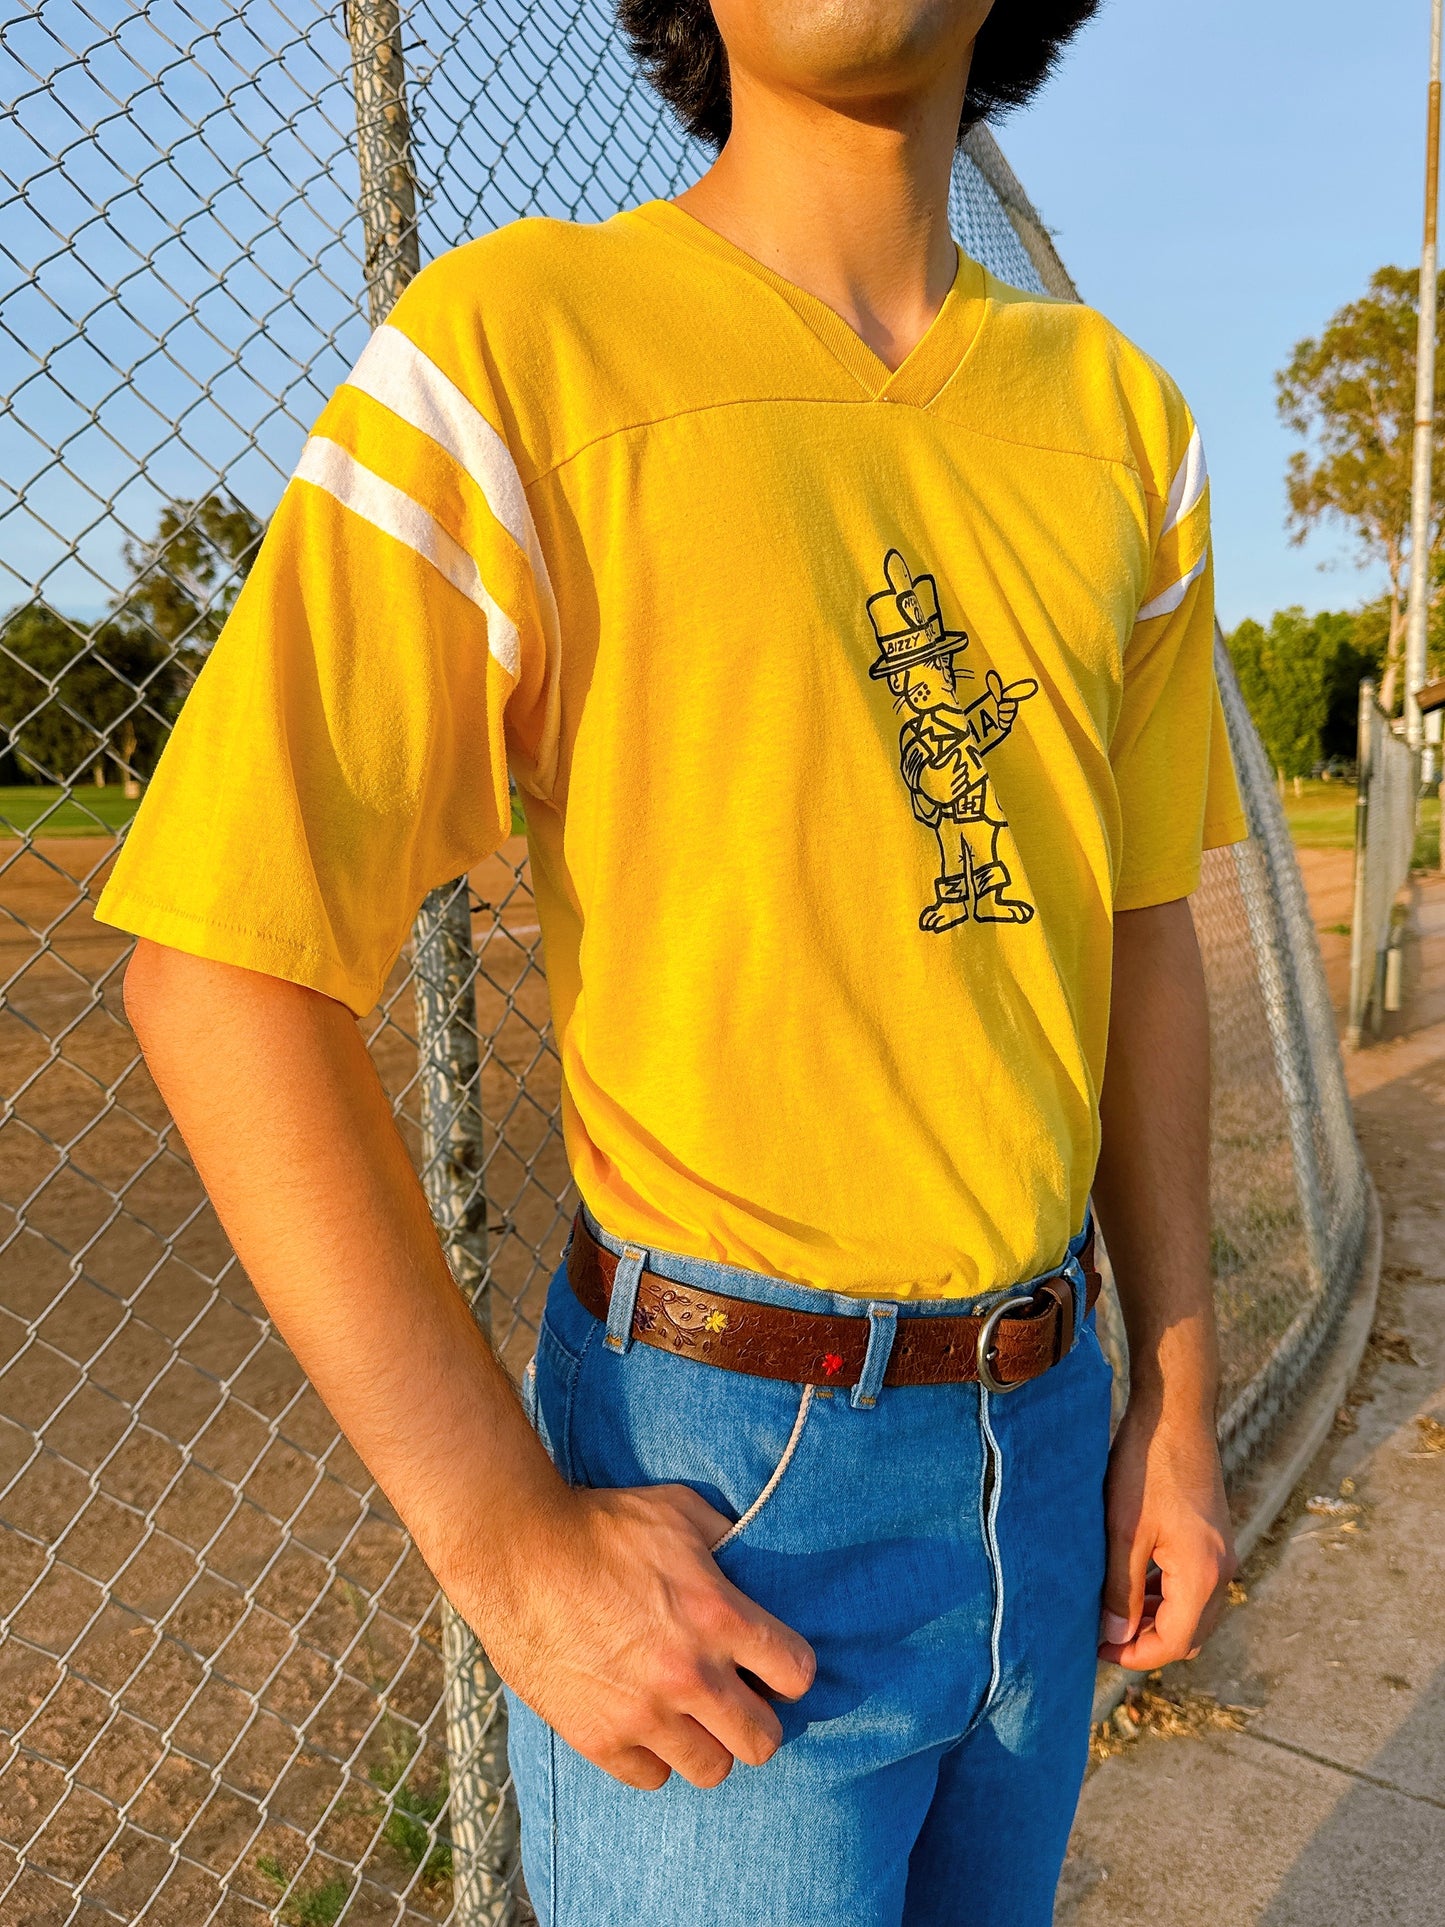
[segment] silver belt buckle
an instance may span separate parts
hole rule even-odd
[[[992,1369],[991,1361],[994,1351],[993,1341],[998,1322],[1009,1313],[1034,1306],[1036,1293],[1031,1293],[1025,1296],[1017,1296],[1004,1300],[987,1314],[979,1331],[977,1343],[977,1379],[990,1393],[1003,1394],[1013,1391],[1029,1381],[1025,1379],[1005,1382],[998,1379]]]

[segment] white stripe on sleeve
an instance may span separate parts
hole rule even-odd
[[[1201,437],[1195,426],[1184,456],[1174,477],[1167,502],[1161,536],[1169,534],[1198,506],[1208,482],[1208,473]]]
[[[303,451],[294,476],[323,490],[344,507],[424,559],[486,615],[489,653],[514,678],[520,673],[520,640],[517,627],[489,594],[472,557],[413,499],[358,462],[349,451],[325,437],[311,436]]]
[[[517,467],[505,440],[455,383],[398,328],[384,323],[374,331],[347,381],[402,418],[448,453],[479,487],[491,511],[528,558],[548,627],[555,627],[555,603],[547,567]]]
[[[1193,583],[1204,573],[1208,560],[1208,549],[1182,579],[1141,607],[1137,613],[1136,622],[1146,621],[1172,613],[1180,607]]]

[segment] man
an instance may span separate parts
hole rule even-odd
[[[127,1008],[238,1253],[288,1341],[508,1683],[528,1885],[544,1923],[1045,1924],[1083,1768],[1095,1651],[1147,1669],[1197,1647],[1231,1565],[1212,1418],[1216,1384],[1207,1244],[1207,1014],[1188,907],[1202,848],[1242,834],[1213,673],[1206,486],[1196,430],[1169,380],[1088,309],[1019,296],[958,253],[946,225],[949,164],[964,120],[1027,93],[1092,5],[970,0],[636,2],[624,18],[657,85],[722,152],[695,188],[592,228],[525,221],[436,262],[413,284],[320,419],[229,624],[187,705],[101,909],[140,937]],[[524,1413],[458,1297],[353,1018],[375,1002],[425,890],[477,863],[508,831],[508,762],[523,796],[564,1079],[568,1154],[587,1210],[550,1292]],[[936,861],[900,782],[896,719],[867,606],[890,550],[916,561],[1016,711],[988,766],[1022,920],[919,928]],[[1130,1326],[1132,1393],[1106,1472],[1109,1379],[1089,1320],[1091,1185]]]

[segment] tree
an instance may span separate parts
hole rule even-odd
[[[116,601],[111,616],[95,627],[66,617],[39,599],[14,610],[0,625],[0,721],[20,771],[42,782],[106,781],[107,763],[118,765],[127,795],[134,795],[152,768],[198,667],[220,631],[261,540],[262,524],[244,505],[219,490],[198,500],[177,502],[163,508],[152,540],[126,543],[123,551],[133,578]]]
[[[1280,777],[1306,777],[1321,758],[1324,729],[1329,715],[1329,680],[1322,657],[1328,650],[1336,654],[1343,637],[1339,625],[1352,619],[1327,616],[1311,621],[1300,607],[1276,612],[1267,631],[1256,621],[1244,620],[1226,641],[1243,694],[1267,752]]]
[[[137,628],[109,619],[92,630],[37,600],[12,612],[0,627],[0,721],[21,769],[39,782],[72,783],[87,777],[103,786],[108,759],[120,764],[127,792],[132,794],[158,754],[179,701],[180,678],[171,649]]]
[[[148,542],[127,541],[123,551],[134,578],[116,604],[116,616],[127,625],[139,627],[165,643],[203,657],[213,644],[249,570],[263,533],[263,525],[245,506],[223,491],[215,491],[198,500],[173,502],[161,511],[156,535]]]
[[[70,619],[38,599],[11,612],[0,626],[0,722],[21,771],[42,782],[106,781],[108,763],[118,766],[125,791],[133,796],[152,769],[199,665],[218,634],[259,545],[263,527],[245,506],[219,491],[194,502],[168,504],[151,541],[124,545],[132,579],[108,618],[95,627]]]
[[[1328,516],[1338,519],[1355,531],[1365,557],[1383,562],[1389,581],[1387,642],[1380,700],[1388,712],[1393,712],[1403,652],[1404,606],[1408,580],[1419,275],[1415,271],[1385,266],[1371,280],[1367,296],[1338,310],[1319,338],[1298,342],[1288,366],[1277,376],[1278,408],[1284,422],[1310,444],[1291,456],[1288,471],[1290,522],[1296,543]],[[1442,519],[1433,522],[1428,562],[1433,604],[1439,599],[1442,559]],[[1439,395],[1445,391],[1445,351],[1439,361],[1442,388],[1437,391],[1436,474],[1445,440]],[[1445,276],[1441,277],[1441,340],[1445,344]]]
[[[1384,599],[1357,612],[1326,612],[1316,615],[1309,624],[1309,647],[1313,653],[1323,693],[1325,713],[1321,731],[1320,755],[1324,760],[1338,757],[1353,762],[1358,751],[1358,707],[1360,682],[1367,677],[1380,681],[1388,640],[1388,603]]]

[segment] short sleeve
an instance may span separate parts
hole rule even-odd
[[[372,340],[311,434],[237,602],[184,707],[96,911],[100,919],[170,947],[307,985],[363,1013],[375,1004],[426,892],[482,861],[510,831],[509,756],[524,787],[545,793],[556,751],[556,616],[524,491],[484,370],[426,340],[425,275]]]
[[[1215,620],[1207,471],[1198,430],[1185,418],[1180,438],[1184,445],[1170,472],[1169,488],[1157,506],[1158,524],[1148,582],[1125,654],[1121,706],[1110,749],[1122,828],[1122,847],[1115,889],[1115,910],[1141,908],[1189,895],[1199,884],[1202,850],[1238,841],[1246,836],[1215,667]]]

